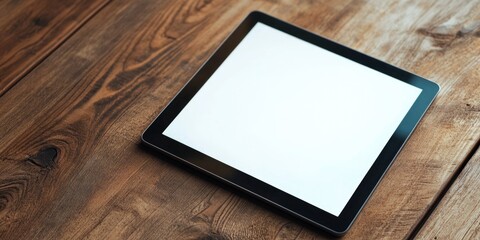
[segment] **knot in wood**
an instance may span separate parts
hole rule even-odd
[[[49,169],[53,168],[54,167],[56,158],[58,151],[55,147],[49,147],[41,150],[35,155],[28,158],[27,161],[42,168]]]

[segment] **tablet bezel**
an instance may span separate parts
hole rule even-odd
[[[336,235],[342,235],[347,231],[406,141],[435,97],[439,90],[439,86],[433,82],[329,40],[270,16],[257,11],[249,14],[245,19],[231,34],[216,51],[166,107],[145,131],[142,135],[142,142],[179,160],[261,199]],[[260,22],[281,31],[375,70],[422,89],[421,93],[371,167],[338,217],[280,190],[189,147],[162,134],[169,125],[247,34],[257,22]]]

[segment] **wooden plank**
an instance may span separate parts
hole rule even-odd
[[[480,239],[480,151],[477,150],[476,154],[472,158],[467,164],[457,179],[436,208],[417,236],[420,239]]]
[[[87,0],[83,1],[69,0],[27,0],[21,1],[5,0],[0,2],[0,97],[34,67],[53,51],[109,1],[110,0]]]
[[[104,237],[167,238],[228,238],[239,239],[274,238],[283,239],[325,237],[304,224],[192,172],[160,155],[139,148],[139,136],[144,129],[237,24],[252,10],[261,10],[381,59],[435,80],[443,87],[439,96],[352,228],[345,238],[378,237],[402,238],[408,236],[453,173],[480,137],[479,126],[477,53],[480,48],[479,31],[474,18],[480,11],[478,2],[434,1],[419,3],[415,1],[388,2],[384,1],[337,1],[333,4],[326,1],[197,1],[119,0],[111,3],[12,89],[0,99],[0,234],[0,238],[99,238]]]

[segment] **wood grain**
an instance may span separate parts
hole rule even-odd
[[[25,0],[21,1],[13,0],[2,0],[0,3],[0,97],[27,73],[53,51],[92,16],[110,0],[87,0],[83,1],[69,0]]]
[[[440,203],[419,233],[417,237],[421,239],[480,239],[480,151],[477,150],[476,154],[472,158],[467,164],[459,176]]]
[[[203,1],[117,0],[109,4],[0,99],[0,234],[1,239],[112,238],[180,239],[189,238],[222,239],[301,239],[324,238],[323,234],[302,223],[174,163],[167,157],[139,148],[139,135],[201,65],[235,26],[252,10],[261,10],[366,53],[436,81],[443,87],[439,96],[345,238],[405,238],[409,235],[480,138],[480,131],[478,52],[480,48],[479,28],[476,23],[480,10],[479,2],[417,1],[314,1]]]

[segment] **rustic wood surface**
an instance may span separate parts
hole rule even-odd
[[[476,155],[469,161],[460,175],[449,190],[419,233],[418,237],[425,239],[480,239],[480,155],[480,151],[477,151]]]
[[[140,134],[237,24],[252,10],[260,10],[385,61],[436,81],[443,87],[437,98],[345,238],[377,238],[436,237],[439,232],[430,226],[445,204],[452,204],[451,193],[447,192],[444,203],[441,198],[453,181],[452,189],[461,188],[462,182],[456,183],[455,178],[478,146],[480,135],[480,77],[478,56],[480,51],[480,1],[363,1],[351,0],[330,1],[272,0],[208,1],[114,0],[99,11],[58,47],[46,57],[38,56],[31,61],[42,62],[32,70],[16,69],[19,81],[0,98],[0,239],[115,238],[170,239],[183,238],[230,239],[296,239],[329,238],[323,233],[205,177],[139,145]],[[472,182],[469,171],[478,173],[473,164],[466,164],[458,181]],[[470,226],[462,225],[441,226],[444,231],[459,232]],[[473,224],[476,212],[464,218]],[[465,202],[478,205],[478,196],[472,195],[473,200]],[[438,212],[434,210],[440,201]]]
[[[86,0],[82,1],[74,0],[2,0],[0,3],[0,97],[11,87],[60,45],[92,16],[102,8],[109,0]]]

